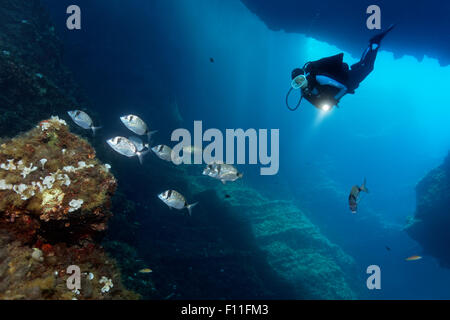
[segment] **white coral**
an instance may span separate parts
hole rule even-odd
[[[11,171],[22,170],[21,174],[23,178],[25,178],[31,173],[37,170],[38,168],[33,166],[32,162],[28,167],[24,165],[23,161],[21,159],[17,164],[17,166],[14,162],[14,159],[9,159],[7,164],[2,163],[1,165],[0,163],[0,169],[2,169],[7,171]]]
[[[0,191],[12,190],[20,196],[22,200],[27,200],[36,195],[36,192],[43,193],[47,190],[51,190],[56,185],[69,187],[72,181],[67,173],[74,173],[80,170],[95,167],[95,164],[87,164],[83,161],[78,162],[78,167],[67,166],[60,170],[45,177],[40,177],[40,181],[33,181],[28,185],[22,183],[17,185],[7,184],[5,179],[0,180]],[[21,176],[25,178],[31,173],[39,169],[32,163],[28,166],[21,160],[16,163],[14,159],[8,159],[6,163],[0,163],[0,169],[11,171],[19,171]],[[80,209],[84,201],[82,200],[72,200],[69,211],[70,212]],[[43,170],[48,161],[47,159],[41,159],[40,162]],[[57,123],[65,124],[57,119],[52,119],[51,122],[59,121]],[[110,166],[105,164],[105,169],[109,170]]]
[[[31,188],[28,186],[24,184],[19,184],[21,185],[14,185],[12,189],[15,192],[19,195],[20,195],[21,199],[25,201],[26,200],[27,200],[35,195],[35,191]]]
[[[67,126],[67,124],[65,120],[61,119],[57,116],[52,116],[51,119],[54,122],[58,122],[59,124]]]
[[[43,262],[44,260],[43,253],[40,249],[36,248],[33,248],[33,251],[31,255],[32,259],[39,262]]]
[[[65,171],[70,173],[75,172],[76,172],[76,168],[72,166],[66,166],[62,169]]]
[[[79,163],[78,161],[78,167],[76,168],[72,166],[67,166],[63,168],[63,170],[69,173],[71,173],[76,172],[80,170],[94,167],[94,165],[93,164],[87,165],[84,161],[80,161]]]
[[[55,179],[54,175],[49,175],[51,176],[48,176],[44,178],[42,183],[47,189],[51,189],[56,180]]]
[[[20,167],[23,167],[22,172],[21,174],[24,179],[31,173],[37,170],[38,169],[37,167],[33,167],[33,166],[32,162],[29,167],[22,166],[22,164],[20,164]]]
[[[72,200],[69,204],[70,207],[69,212],[73,212],[79,210],[83,204],[84,202],[84,200],[80,199],[78,200]]]
[[[2,179],[1,181],[0,179],[0,190],[11,190],[13,189],[13,185],[9,184],[6,183],[6,180]]]
[[[57,116],[52,116],[50,120],[41,122],[39,126],[38,127],[40,126],[42,131],[45,131],[54,126],[56,130],[59,130],[60,126],[62,125],[66,126],[67,125],[66,121],[61,119]]]
[[[70,187],[71,181],[68,175],[66,174],[58,174],[57,179],[60,181],[62,181],[62,184],[68,187],[69,185]]]
[[[43,171],[45,166],[45,165],[48,161],[48,160],[44,158],[45,159],[41,159],[40,161],[42,168]]]
[[[49,122],[42,122],[40,126],[42,131],[46,131],[47,130],[51,127],[51,123]]]
[[[100,280],[99,282],[100,284],[104,284],[103,288],[101,290],[102,294],[103,293],[109,292],[112,287],[114,286],[112,280],[107,278],[108,277],[103,276]]]
[[[27,190],[28,188],[28,186],[24,184],[19,184],[21,185],[15,185],[13,188],[13,189],[16,193],[20,194]]]
[[[84,161],[80,161],[79,163],[78,161],[78,166],[77,170],[80,170],[94,167],[94,165],[93,164],[87,165],[86,164]]]
[[[9,159],[11,160],[7,160],[8,164],[3,164],[5,163],[0,164],[0,168],[7,171],[13,171],[17,169],[16,165],[14,163],[14,159]]]

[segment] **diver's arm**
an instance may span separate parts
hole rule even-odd
[[[336,96],[334,97],[336,101],[338,101],[347,93],[348,89],[346,86],[339,82],[329,77],[322,75],[317,75],[316,78],[317,82],[321,85],[327,85],[335,87],[341,90],[336,94]]]

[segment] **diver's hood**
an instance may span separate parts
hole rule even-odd
[[[305,75],[301,74],[303,75],[299,75],[292,80],[291,85],[293,89],[298,89],[306,87],[308,84],[308,82]]]

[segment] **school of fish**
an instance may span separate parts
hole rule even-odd
[[[117,136],[106,141],[113,150],[119,154],[129,158],[137,157],[142,165],[143,164],[145,155],[151,151],[160,159],[169,162],[176,163],[181,157],[175,154],[169,146],[165,145],[158,145],[150,147],[153,135],[159,131],[155,130],[151,131],[145,121],[138,116],[134,115],[127,115],[119,117],[124,126],[132,132],[136,135],[134,136],[125,137],[121,136]],[[231,165],[216,162],[207,165],[202,174],[221,181],[222,183],[231,182],[243,177],[243,174],[238,172],[236,168]],[[188,204],[185,197],[180,193],[174,190],[168,190],[158,194],[158,198],[163,202],[171,209],[181,210],[186,209],[189,216],[192,216],[192,209],[199,203]],[[87,130],[92,130],[93,134],[102,127],[95,127],[91,118],[86,112],[79,110],[75,110],[67,112],[73,121],[80,127]],[[183,147],[183,153],[194,155],[204,151],[194,146]],[[147,142],[142,141],[141,136],[147,136]]]
[[[157,130],[151,131],[145,121],[135,115],[126,115],[119,118],[124,125],[137,136],[124,137],[118,136],[107,140],[107,143],[113,150],[122,155],[130,158],[137,157],[142,165],[145,154],[151,151],[160,159],[164,161],[175,163],[180,159],[179,155],[175,155],[171,148],[166,145],[158,145],[150,147],[151,140],[154,134],[158,132]],[[224,184],[228,182],[234,182],[244,176],[232,165],[219,162],[208,163],[203,171],[203,175],[219,180]],[[180,193],[174,190],[167,190],[157,195],[159,199],[167,205],[171,209],[182,210],[186,209],[189,216],[192,216],[192,209],[199,203],[188,204],[185,197]],[[78,126],[86,130],[92,130],[94,137],[97,130],[101,129],[101,127],[96,127],[88,114],[80,110],[68,111],[69,115]],[[356,185],[352,187],[348,198],[348,202],[350,210],[353,214],[357,213],[359,204],[361,200],[361,192],[369,193],[366,183],[366,178],[361,186]],[[184,153],[191,155],[204,152],[195,146],[189,146],[182,149]],[[418,261],[424,257],[418,255],[414,255],[404,260],[409,261]],[[147,141],[145,144],[139,136],[147,136]],[[145,269],[140,273],[148,273],[150,269]]]

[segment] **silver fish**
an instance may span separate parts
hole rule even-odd
[[[228,181],[234,182],[238,179],[243,177],[243,174],[238,172],[238,170],[233,166],[232,165],[215,162],[214,163],[207,165],[207,166],[203,171],[203,175],[204,175],[220,180],[224,185]]]
[[[165,145],[159,145],[154,147],[153,146],[152,151],[161,159],[167,161],[172,162],[172,149],[169,147]]]
[[[100,127],[95,127],[91,118],[88,114],[83,111],[79,110],[76,110],[72,111],[68,111],[68,114],[75,123],[79,126],[84,129],[89,130],[89,129],[93,131],[93,135],[95,136],[96,131],[102,128]]]
[[[220,163],[219,163],[213,162],[215,163],[208,164],[206,168],[203,171],[203,175],[204,175],[217,179],[219,179],[219,171],[218,167]]]
[[[148,141],[152,140],[151,139],[151,136],[157,132],[158,131],[150,131],[147,125],[142,119],[137,116],[133,115],[126,115],[128,116],[124,116],[120,117],[121,120],[126,127],[133,132],[138,135],[147,135],[148,137]]]
[[[136,147],[138,151],[142,151],[147,148],[148,150],[149,146],[149,145],[143,142],[139,137],[136,136],[132,136],[128,138]]]
[[[198,202],[190,205],[187,203],[185,197],[176,191],[172,190],[168,190],[158,195],[158,198],[164,202],[169,208],[174,208],[180,210],[187,208],[189,216],[193,215],[192,214],[192,208],[198,204]]]
[[[141,164],[143,163],[143,158],[144,156],[148,151],[143,152],[138,150],[134,143],[128,139],[123,137],[117,137],[107,140],[108,145],[114,150],[120,154],[125,156],[128,157],[132,157],[136,156],[138,157]]]

